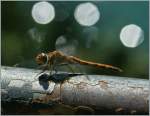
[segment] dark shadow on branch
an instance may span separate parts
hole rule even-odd
[[[39,76],[39,82],[41,86],[42,84],[44,88],[47,88],[48,82],[48,81],[52,81],[56,83],[62,83],[66,80],[67,80],[72,77],[82,75],[84,74],[76,74],[62,73],[56,74],[58,73],[51,75],[49,75],[45,73]]]

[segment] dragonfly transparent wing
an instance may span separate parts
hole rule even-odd
[[[74,39],[70,39],[63,35],[61,36],[56,39],[55,46],[56,50],[59,51],[63,52],[64,54],[68,56],[73,55],[75,55],[77,51],[78,41]]]
[[[55,44],[55,47],[57,51],[61,51],[63,53],[68,56],[76,56],[77,54],[78,41],[74,39],[70,39],[63,35],[59,37],[58,37]],[[56,68],[62,71],[67,71],[73,73],[75,73],[86,74],[84,68],[78,63],[69,64],[71,63],[67,63],[63,64],[59,64],[61,65]]]

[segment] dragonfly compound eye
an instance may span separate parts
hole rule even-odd
[[[47,55],[44,53],[40,53],[42,54],[38,54],[36,58],[36,60],[37,64],[42,65],[46,63],[47,61]]]

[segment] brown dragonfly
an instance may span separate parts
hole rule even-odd
[[[55,68],[55,66],[57,66],[65,64],[77,64],[90,66],[98,68],[102,68],[111,69],[117,71],[122,72],[122,69],[119,68],[111,65],[106,64],[102,64],[89,61],[83,60],[81,60],[81,59],[74,56],[68,56],[59,51],[52,51],[54,52],[45,53],[41,53],[36,56],[36,60],[37,64],[41,65],[45,67],[49,67],[52,70],[56,69]]]

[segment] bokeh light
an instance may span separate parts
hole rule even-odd
[[[93,42],[97,42],[98,35],[98,31],[99,31],[97,27],[93,26],[89,27],[87,27],[83,29],[83,36],[85,37],[83,37],[85,40],[85,44],[86,48],[90,48]]]
[[[75,40],[67,40],[67,38],[63,35],[59,37],[58,37],[55,43],[55,46],[56,50],[60,51],[67,55],[74,55],[76,52],[76,48],[78,44],[79,43]]]
[[[76,20],[80,25],[87,26],[91,26],[95,24],[99,19],[100,17],[100,13],[97,7],[93,4],[89,2],[85,3],[82,3],[77,6],[74,13],[74,16]]]
[[[45,40],[46,32],[42,32],[39,30],[37,30],[39,29],[34,27],[28,30],[28,34],[31,39],[37,43],[41,43]]]
[[[36,22],[40,24],[48,24],[49,23],[54,19],[55,15],[55,11],[53,5],[47,2],[39,2],[35,4],[34,5],[32,9],[32,16],[35,21]]]
[[[130,25],[125,25],[127,26],[123,27],[120,33],[120,39],[124,46],[134,48],[141,44],[144,40],[144,33],[142,29],[138,26],[134,24],[128,24]]]

